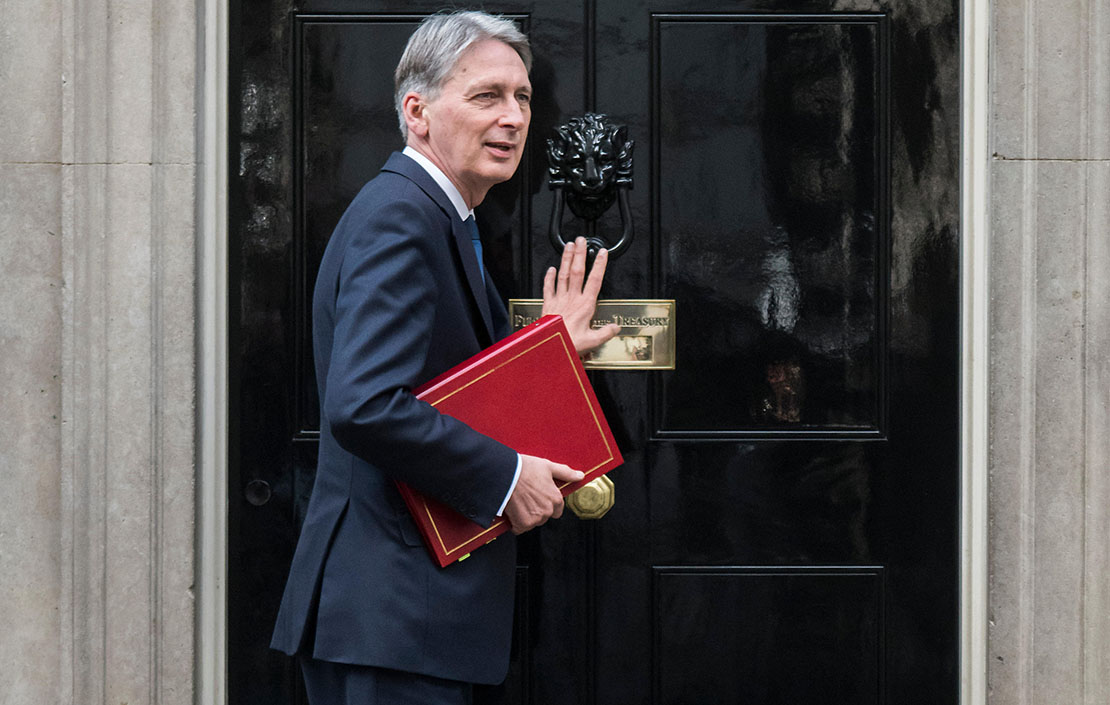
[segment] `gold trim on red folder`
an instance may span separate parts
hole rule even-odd
[[[561,342],[568,361],[574,367],[576,360],[576,354],[570,347],[561,332],[556,332],[488,370],[479,376],[430,403],[434,407],[518,358],[556,338]],[[485,530],[477,534],[452,549],[447,548],[437,526],[436,519],[427,502],[427,498],[421,495],[420,499],[424,510],[435,533],[440,546],[448,557],[453,553],[472,543],[475,539],[492,531],[507,522],[501,517]],[[596,427],[610,456],[585,472],[584,480],[589,479],[590,474],[612,460],[614,455],[603,428],[591,403],[582,378],[576,371],[576,378],[586,404],[590,411]],[[573,483],[565,482],[559,486],[560,490]]]

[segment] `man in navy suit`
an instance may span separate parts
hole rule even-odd
[[[321,262],[313,302],[314,350],[321,409],[321,437],[316,481],[277,620],[272,647],[299,657],[312,705],[331,703],[465,703],[472,683],[500,683],[507,670],[514,589],[515,542],[509,534],[443,570],[430,559],[393,483],[396,478],[450,505],[483,526],[505,515],[516,535],[560,516],[564,504],[555,482],[581,479],[580,471],[540,458],[522,455],[415,399],[410,390],[476,353],[509,332],[505,308],[484,269],[472,211],[493,185],[511,178],[520,160],[530,120],[530,51],[526,38],[507,20],[476,12],[459,12],[429,17],[410,39],[395,74],[397,109],[406,144],[358,194],[337,226]],[[585,274],[586,243],[580,239],[566,248],[558,271],[550,268],[544,279],[545,313],[562,313],[578,351],[590,350],[614,335],[617,328],[589,329],[607,260],[602,250],[588,278]]]

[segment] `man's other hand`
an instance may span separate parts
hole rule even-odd
[[[542,458],[521,454],[521,469],[519,478],[506,506],[504,514],[510,523],[514,534],[520,534],[543,524],[550,518],[559,518],[563,510],[563,498],[556,482],[573,482],[582,479],[583,473],[572,469],[566,465],[552,462]]]
[[[579,237],[574,242],[566,243],[558,270],[552,267],[546,272],[543,285],[543,315],[557,314],[562,316],[576,350],[580,355],[589,352],[615,336],[621,329],[616,323],[597,329],[590,328],[607,263],[608,254],[606,249],[600,249],[587,279],[585,272],[588,247],[585,238]]]

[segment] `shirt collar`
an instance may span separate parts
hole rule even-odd
[[[428,158],[410,146],[406,146],[401,153],[411,158],[424,169],[444,192],[455,208],[461,220],[465,221],[469,217],[473,216],[473,210],[468,208],[464,199],[459,191],[450,179]]]

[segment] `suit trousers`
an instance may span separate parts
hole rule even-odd
[[[310,705],[472,705],[472,684],[378,667],[344,664],[302,657],[300,661]]]

